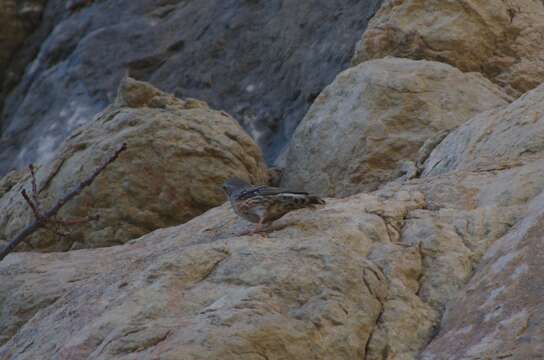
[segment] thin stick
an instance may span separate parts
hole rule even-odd
[[[6,257],[15,247],[27,237],[38,229],[43,226],[48,219],[56,215],[61,208],[69,201],[83,191],[85,187],[91,185],[95,178],[111,163],[116,160],[119,155],[127,148],[125,142],[105,163],[100,166],[86,179],[82,182],[74,189],[62,198],[51,208],[47,211],[38,219],[37,219],[27,227],[14,239],[9,242],[7,246],[0,251],[0,261]]]
[[[22,195],[25,200],[28,204],[32,211],[36,219],[37,220],[41,220],[43,216],[41,214],[35,203],[30,199],[24,188],[21,192]]]

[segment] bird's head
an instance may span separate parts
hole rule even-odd
[[[241,190],[249,186],[249,184],[245,181],[237,177],[233,177],[224,182],[222,186],[223,191],[230,197],[231,196],[235,194]]]

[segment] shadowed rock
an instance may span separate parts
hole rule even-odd
[[[46,162],[74,128],[90,121],[111,102],[120,80],[128,70],[130,76],[150,83],[179,97],[191,97],[204,100],[214,108],[226,110],[237,119],[261,147],[269,163],[277,156],[317,95],[337,74],[348,66],[356,43],[381,0],[354,1],[350,0],[309,1],[287,0],[256,1],[212,0],[168,1],[146,0],[82,1],[48,0],[42,23],[16,56],[16,62],[10,69],[17,81],[5,89],[6,96],[0,119],[0,176],[14,167],[20,168],[31,162]]]
[[[446,130],[455,128],[481,112],[506,105],[509,99],[496,85],[476,74],[466,74],[446,64],[435,62],[389,58],[366,62],[343,72],[318,97],[297,129],[289,146],[282,183],[285,187],[302,188],[317,194],[332,196],[344,196],[363,191],[375,190],[381,185],[398,177],[401,160],[418,161],[418,152],[426,140]]]
[[[225,201],[220,185],[229,177],[239,176],[258,184],[267,183],[268,176],[260,150],[232,117],[223,112],[212,110],[203,102],[192,99],[179,99],[160,91],[148,84],[128,78],[121,85],[115,103],[97,116],[93,122],[74,131],[61,148],[53,160],[38,170],[37,179],[43,210],[47,209],[74,188],[124,142],[129,148],[97,178],[93,184],[61,209],[59,218],[81,218],[98,215],[100,220],[78,225],[66,230],[69,236],[61,238],[48,230],[40,230],[31,237],[31,243],[40,250],[63,250],[120,244],[156,229],[184,222]],[[20,194],[22,187],[31,188],[28,174],[23,180],[10,185],[10,189],[0,199],[0,244],[13,238],[34,218]]]

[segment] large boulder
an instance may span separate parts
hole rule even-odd
[[[422,177],[403,183],[391,183],[382,190],[387,192],[406,191],[421,191],[427,199],[427,209],[413,211],[402,228],[403,241],[421,241],[424,249],[432,249],[433,244],[448,244],[448,256],[432,256],[425,259],[432,261],[428,278],[422,280],[419,296],[430,305],[446,304],[440,332],[420,357],[427,360],[481,358],[499,358],[532,359],[541,355],[544,348],[542,325],[544,309],[540,300],[544,294],[544,285],[540,282],[544,209],[544,161],[543,104],[544,86],[540,86],[504,108],[487,112],[477,116],[449,134],[434,150],[424,165]],[[436,286],[447,278],[449,286]],[[471,274],[470,268],[478,264]]]
[[[197,0],[173,1],[140,0],[93,1],[81,0],[47,0],[42,22],[19,52],[9,71],[20,81],[5,88],[7,95],[0,117],[0,176],[13,168],[20,168],[29,162],[44,162],[51,158],[54,151],[75,127],[89,120],[111,102],[119,81],[127,71],[131,77],[146,81],[179,97],[191,97],[204,100],[214,108],[224,109],[240,121],[262,148],[268,160],[272,160],[281,150],[319,92],[349,65],[355,46],[369,19],[380,5],[382,0],[355,1],[351,0],[307,1],[237,1]],[[37,2],[41,0],[2,0],[11,3]],[[16,21],[11,10],[8,16],[10,22]],[[0,32],[0,38],[9,33]]]
[[[523,96],[505,108],[498,109],[478,115],[451,133],[435,148],[426,161],[423,170],[423,176],[436,175],[458,170],[490,170],[512,167],[519,167],[526,164],[543,159],[544,149],[544,84]],[[515,191],[519,189],[511,189]]]
[[[417,297],[418,283],[424,271],[418,247],[393,243],[389,231],[411,211],[425,205],[419,193],[400,192],[389,198],[362,194],[346,200],[329,200],[327,207],[314,211],[307,209],[291,213],[277,222],[268,237],[235,235],[249,226],[225,206],[212,210],[182,226],[158,230],[128,244],[105,249],[92,249],[56,254],[17,253],[9,255],[0,265],[0,278],[3,288],[0,297],[0,357],[21,359],[48,358],[130,359],[135,358],[194,359],[362,359],[381,344],[391,345],[391,351],[411,357],[428,342],[439,319],[437,311]],[[384,331],[374,334],[378,323]]]
[[[417,59],[425,59],[446,62],[464,71],[478,71],[496,83],[501,85],[511,94],[517,96],[537,86],[544,81],[544,3],[540,0],[518,0],[512,1],[466,0],[451,1],[431,0],[387,0],[371,21],[359,44],[353,59],[354,64],[389,55]]]
[[[50,358],[129,359],[136,358],[207,359],[257,359],[261,358],[314,359],[415,359],[439,328],[442,311],[470,279],[477,263],[490,245],[512,229],[514,223],[532,211],[522,199],[516,199],[511,206],[498,202],[479,205],[473,200],[464,207],[432,208],[416,187],[420,187],[431,195],[445,191],[440,185],[426,187],[414,181],[372,194],[359,194],[343,199],[327,199],[327,205],[316,210],[305,209],[290,213],[275,223],[267,237],[236,235],[254,226],[238,218],[227,205],[211,210],[183,225],[155,231],[127,244],[103,249],[87,249],[57,254],[13,253],[0,263],[0,280],[4,290],[0,294],[0,357],[17,359]],[[494,172],[481,173],[481,182],[491,187],[501,179]],[[477,189],[459,187],[457,194],[464,191],[464,198],[477,197]],[[416,180],[432,183],[436,176]],[[452,175],[451,186],[455,186],[457,178]]]
[[[257,359],[261,358],[409,360],[418,358],[427,344],[431,344],[423,355],[429,359],[501,356],[512,353],[513,358],[532,358],[542,344],[540,321],[540,304],[542,288],[538,283],[541,229],[542,196],[535,198],[544,191],[544,159],[516,152],[532,143],[532,136],[522,135],[513,149],[522,165],[502,168],[504,158],[497,157],[497,167],[458,169],[389,184],[373,194],[358,194],[342,199],[327,199],[327,205],[313,211],[305,209],[290,213],[273,224],[267,237],[236,235],[254,226],[238,218],[226,205],[213,209],[183,225],[155,231],[121,246],[53,254],[13,253],[0,263],[0,280],[4,291],[0,292],[0,357],[19,359],[52,358],[126,359],[143,358],[198,359]],[[489,131],[480,134],[483,142],[494,142],[494,117],[489,117]],[[521,123],[518,127],[528,134],[538,131],[538,123]],[[437,339],[432,338],[445,324]]]
[[[387,58],[363,63],[342,73],[318,97],[294,134],[288,150],[283,182],[285,186],[304,189],[326,195],[344,196],[358,192],[374,190],[398,176],[402,160],[416,160],[419,150],[426,140],[445,131],[455,128],[480,112],[506,105],[509,99],[496,85],[476,74],[466,74],[446,64],[434,62],[392,58]]]
[[[420,358],[427,360],[481,358],[490,359],[506,358],[517,359],[540,359],[544,351],[544,291],[543,263],[544,253],[543,239],[544,235],[544,192],[532,202],[529,215],[505,236],[495,243],[489,250],[469,283],[451,299],[440,331]]]
[[[61,231],[70,234],[64,238],[48,230],[39,231],[30,238],[30,244],[41,250],[62,250],[120,244],[156,229],[182,223],[225,201],[220,185],[225,179],[236,175],[255,183],[267,183],[267,173],[260,150],[232,117],[224,112],[212,110],[203,102],[191,99],[181,100],[160,91],[145,83],[128,78],[122,83],[115,103],[97,116],[92,122],[72,133],[51,163],[38,168],[37,184],[43,209],[47,209],[82,182],[124,142],[129,148],[102,172],[92,185],[63,207],[59,214],[60,219],[74,219],[99,215],[99,220],[76,225]],[[22,188],[31,189],[29,174],[17,184],[6,182],[11,188],[0,198],[0,245],[11,239],[33,220],[32,213],[20,194]]]
[[[540,86],[526,94],[507,106],[480,114],[451,132],[432,152],[423,165],[421,177],[403,183],[395,182],[386,185],[382,191],[394,192],[401,190],[423,192],[427,201],[427,210],[460,217],[465,212],[483,212],[488,219],[494,219],[490,225],[484,225],[487,221],[448,221],[446,227],[452,225],[458,235],[461,227],[469,227],[474,230],[483,226],[482,232],[478,231],[470,237],[463,235],[463,241],[469,243],[476,256],[481,257],[491,242],[484,239],[494,239],[508,227],[512,225],[526,214],[533,214],[527,206],[529,202],[544,191],[544,86]]]

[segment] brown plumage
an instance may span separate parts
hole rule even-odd
[[[296,192],[274,187],[262,186],[255,186],[251,185],[239,178],[231,178],[224,183],[223,189],[227,195],[233,209],[238,215],[247,220],[258,224],[253,232],[260,232],[263,224],[269,224],[291,211],[319,204],[325,204],[325,201],[316,196],[310,195],[305,192]]]

